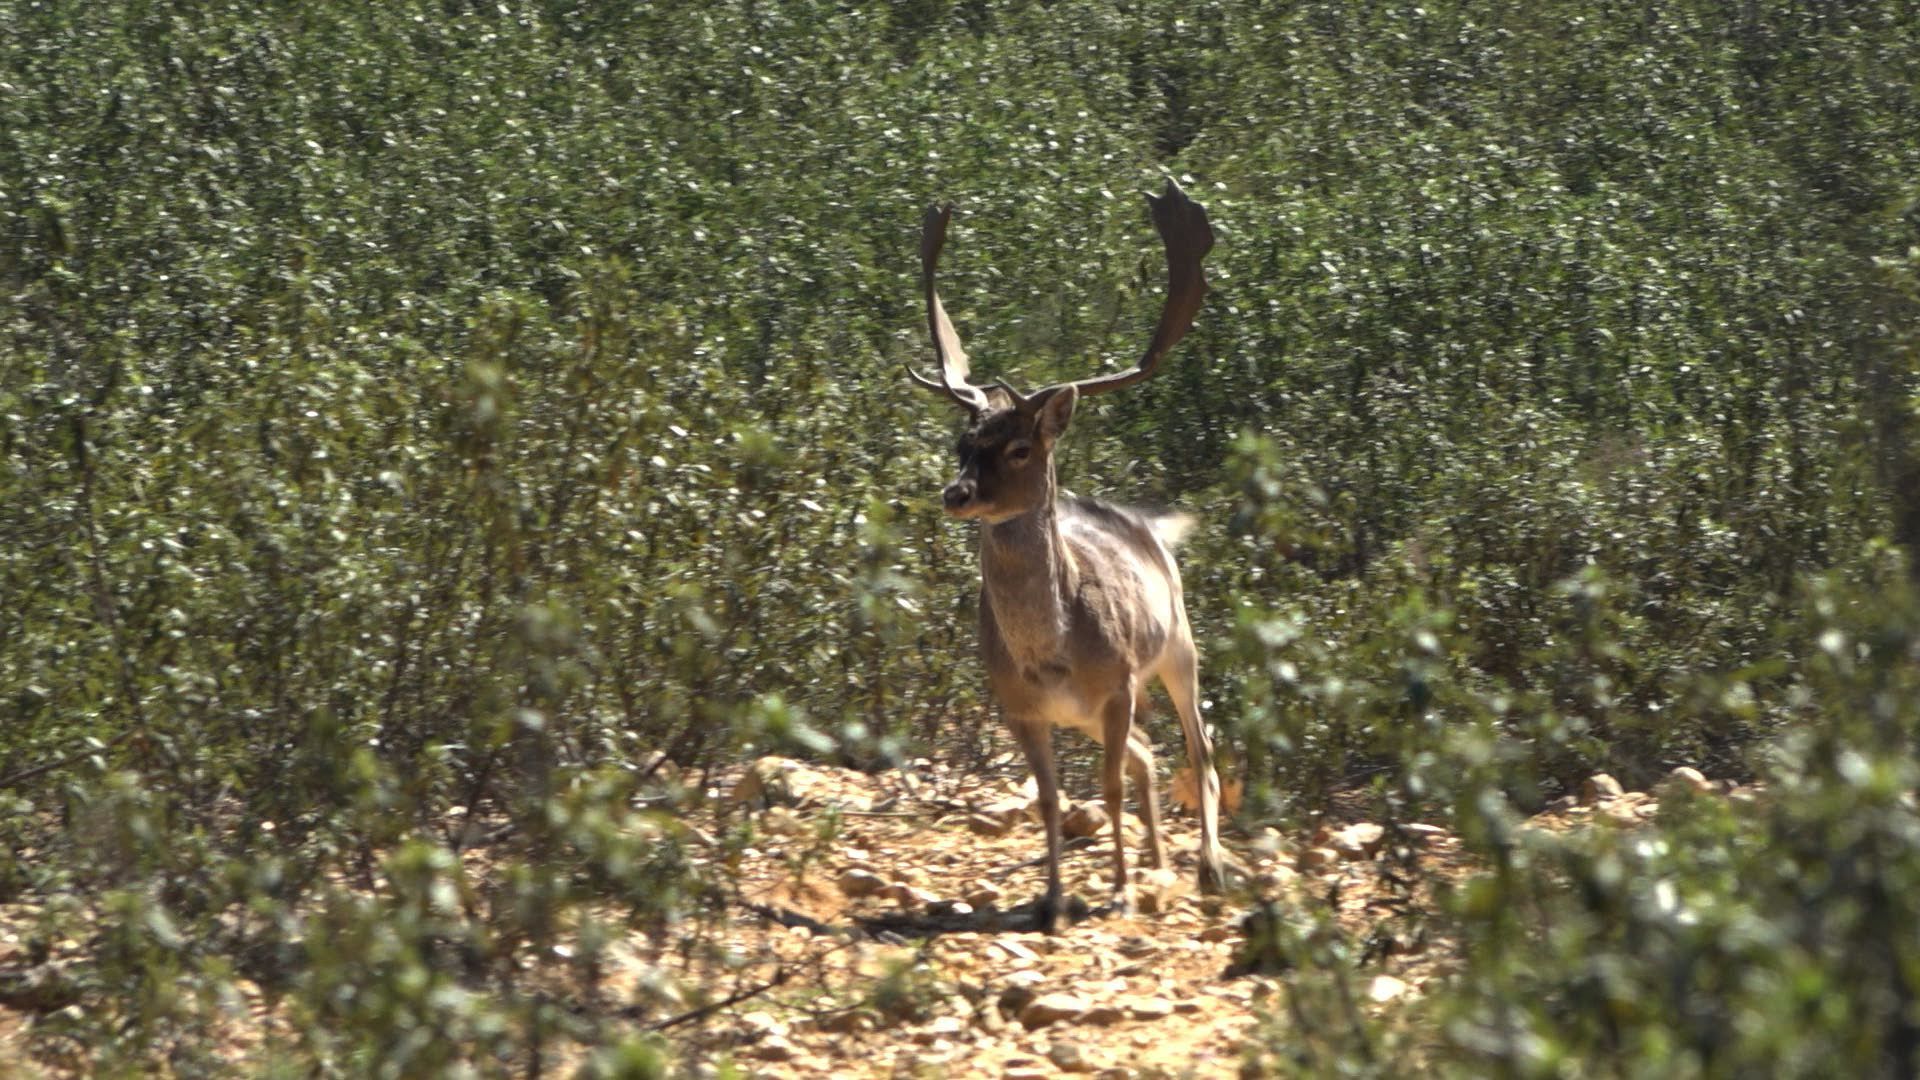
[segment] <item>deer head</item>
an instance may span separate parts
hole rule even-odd
[[[1025,395],[1003,381],[981,386],[970,381],[970,364],[936,290],[936,271],[951,216],[951,207],[930,207],[923,220],[921,255],[929,326],[940,371],[938,381],[907,368],[914,382],[949,399],[968,413],[969,423],[957,444],[961,472],[942,494],[948,514],[995,523],[1019,516],[1050,502],[1053,496],[1052,449],[1069,424],[1079,397],[1117,390],[1151,378],[1163,359],[1190,328],[1208,287],[1200,263],[1215,242],[1205,211],[1169,179],[1161,196],[1147,196],[1153,219],[1165,246],[1168,268],[1168,292],[1158,325],[1145,353],[1132,370],[1056,384]]]

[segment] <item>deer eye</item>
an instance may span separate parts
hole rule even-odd
[[[1031,456],[1031,444],[1023,441],[1010,444],[1006,451],[1006,456],[1010,463],[1016,466],[1025,465]]]

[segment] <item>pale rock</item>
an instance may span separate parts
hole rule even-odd
[[[783,757],[771,756],[755,760],[727,796],[728,804],[756,810],[774,806],[802,808],[833,802],[857,809],[872,809],[872,798],[860,792],[868,782],[868,778],[853,770],[814,766]]]
[[[636,764],[639,775],[647,776],[649,784],[670,785],[677,784],[682,776],[679,766],[667,757],[663,751],[653,751],[641,757]]]
[[[1056,992],[1038,996],[1024,1006],[1019,1013],[1020,1022],[1030,1031],[1061,1022],[1070,1022],[1084,1015],[1092,1007],[1085,999],[1077,995],[1064,992]]]
[[[1705,795],[1715,793],[1717,789],[1699,770],[1686,766],[1680,766],[1672,770],[1658,786],[1658,795],[1664,801],[1681,799],[1693,795]]]
[[[1431,846],[1448,838],[1450,834],[1447,829],[1434,825],[1422,823],[1405,823],[1400,826],[1400,830],[1410,841],[1427,846]]]
[[[1590,805],[1617,798],[1625,792],[1618,780],[1606,773],[1599,773],[1591,776],[1581,783],[1580,798],[1582,803]]]
[[[1148,1021],[1164,1019],[1172,1015],[1176,1008],[1169,999],[1157,998],[1138,998],[1127,1002],[1126,1007],[1129,1015],[1135,1020]]]
[[[877,1026],[875,1017],[869,1010],[851,1010],[831,1013],[816,1019],[814,1026],[822,1031],[838,1034],[858,1034],[873,1030]]]
[[[887,882],[877,874],[863,868],[849,868],[838,876],[836,883],[841,892],[849,898],[860,898],[874,895],[886,888]]]
[[[924,1027],[914,1034],[914,1038],[921,1043],[932,1043],[937,1040],[958,1038],[966,1033],[968,1029],[967,1023],[959,1017],[950,1015],[937,1017]]]
[[[913,886],[898,883],[884,887],[877,895],[895,904],[903,910],[916,911],[923,909],[937,902],[938,898],[923,890]]]
[[[1311,847],[1299,856],[1299,865],[1308,869],[1320,869],[1333,866],[1339,863],[1341,857],[1338,851],[1329,847]]]
[[[770,1036],[752,1048],[752,1056],[760,1060],[775,1062],[791,1061],[798,1053],[798,1048],[783,1036]]]
[[[1293,883],[1299,876],[1298,872],[1293,866],[1276,863],[1263,871],[1256,879],[1263,891],[1282,889]]]
[[[978,813],[967,816],[966,826],[972,834],[986,838],[996,838],[1003,837],[1011,833],[1019,819],[1018,817],[1007,817],[982,813]]]
[[[1111,826],[1111,821],[1105,809],[1098,805],[1090,803],[1081,803],[1074,806],[1067,814],[1062,822],[1062,832],[1068,839],[1097,836],[1106,831]]]
[[[1359,861],[1371,858],[1379,849],[1384,840],[1385,829],[1377,823],[1362,822],[1349,825],[1334,834],[1330,841],[1332,848],[1348,861]]]
[[[1620,827],[1634,827],[1640,824],[1642,820],[1638,807],[1615,803],[1604,806],[1599,816],[1600,820],[1607,824]]]
[[[988,908],[997,903],[1004,895],[1002,890],[990,881],[977,880],[968,886],[964,896],[965,901],[978,909]]]
[[[1039,971],[1030,969],[1017,971],[1008,975],[1004,980],[1010,988],[1024,989],[1030,992],[1036,990],[1039,985],[1045,981],[1045,974]]]
[[[1369,999],[1377,1003],[1385,1003],[1403,996],[1409,989],[1408,984],[1399,978],[1385,974],[1378,974],[1371,980],[1368,990]]]
[[[776,1035],[783,1035],[787,1033],[787,1025],[775,1019],[771,1014],[764,1011],[752,1011],[740,1017],[740,1026],[753,1037],[764,1037]]]
[[[1133,872],[1133,899],[1136,911],[1144,915],[1156,915],[1164,913],[1170,909],[1182,886],[1182,880],[1169,868],[1141,868]]]
[[[763,812],[759,820],[760,828],[769,835],[792,837],[801,835],[811,831],[811,824],[794,810],[785,806],[772,806]]]
[[[1018,941],[1010,938],[998,938],[991,942],[993,947],[1003,952],[1010,958],[1030,963],[1039,961],[1039,955],[1025,945]]]
[[[1286,846],[1283,834],[1274,826],[1264,826],[1252,837],[1248,845],[1249,849],[1257,855],[1268,857],[1278,856],[1285,851]]]
[[[1066,1042],[1055,1042],[1048,1048],[1047,1059],[1063,1072],[1072,1073],[1092,1072],[1092,1067],[1078,1045]]]

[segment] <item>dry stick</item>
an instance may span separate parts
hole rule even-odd
[[[0,791],[5,791],[45,774],[64,768],[90,756],[112,748],[125,741],[134,734],[133,729],[124,731],[97,747],[88,747],[52,761],[24,769],[0,780]]]
[[[1022,870],[1045,865],[1048,860],[1044,855],[991,872],[991,876],[1002,880]],[[1077,837],[1066,840],[1062,845],[1062,857],[1090,850],[1095,846],[1096,837]]]
[[[699,1007],[649,1026],[649,1031],[663,1031],[682,1024],[699,1020],[744,1001],[751,999],[783,985],[790,976],[784,965],[777,969],[771,980],[757,987],[737,992],[724,1000]]]

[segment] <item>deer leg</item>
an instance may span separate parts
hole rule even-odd
[[[1161,677],[1180,719],[1190,765],[1194,772],[1200,805],[1201,839],[1199,885],[1202,892],[1217,893],[1223,890],[1225,883],[1221,851],[1218,840],[1219,782],[1213,763],[1212,745],[1198,711],[1198,680],[1197,657],[1189,639],[1172,650]]]
[[[1127,872],[1126,847],[1123,827],[1125,770],[1134,750],[1133,729],[1134,688],[1130,685],[1127,692],[1108,700],[1102,715],[1102,774],[1104,802],[1114,838],[1113,907],[1119,913],[1130,913],[1132,908]]]
[[[1141,721],[1139,705],[1136,701],[1135,726],[1128,747],[1128,767],[1147,833],[1147,862],[1152,868],[1159,869],[1166,865],[1165,844],[1160,830],[1159,807],[1152,746],[1145,736]]]
[[[1046,888],[1038,912],[1039,928],[1051,933],[1056,927],[1062,896],[1061,873],[1062,836],[1057,777],[1054,768],[1051,726],[1043,721],[1017,719],[1012,722],[1012,732],[1023,751],[1035,778],[1046,841]]]

